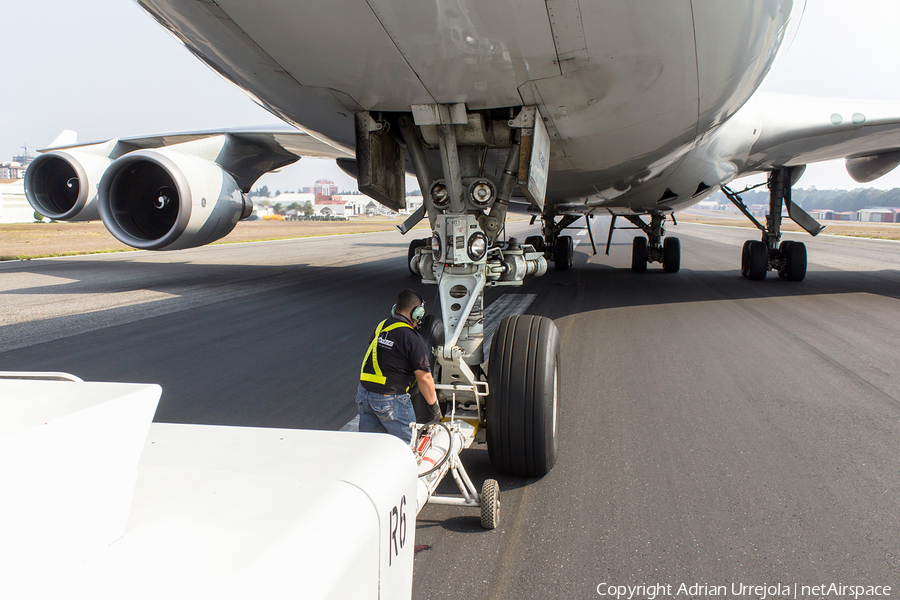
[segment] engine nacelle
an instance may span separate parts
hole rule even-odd
[[[24,183],[26,196],[31,206],[42,215],[58,221],[84,221],[95,220],[99,218],[97,194],[99,183],[105,171],[112,161],[107,156],[74,150],[57,150],[38,155],[26,170]]]
[[[99,207],[102,220],[112,235],[125,244],[145,250],[174,250],[201,246],[222,238],[233,230],[238,221],[249,217],[253,209],[252,201],[244,195],[235,180],[217,164],[199,157],[164,148],[137,151],[124,155],[111,164],[100,182]]]

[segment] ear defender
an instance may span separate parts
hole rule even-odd
[[[424,303],[412,309],[411,316],[412,320],[417,322],[421,320],[425,316],[425,312]]]
[[[411,320],[417,322],[421,320],[425,315],[424,303],[414,308],[411,312]],[[393,304],[391,311],[391,315],[396,317],[396,304]]]

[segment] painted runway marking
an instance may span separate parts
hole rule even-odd
[[[582,230],[577,233],[576,232],[576,236],[584,236],[587,232],[586,228],[585,230]]]
[[[359,416],[358,414],[339,430],[341,431],[350,431],[359,432]]]
[[[504,294],[484,310],[484,351],[485,357],[489,356],[490,347],[493,335],[503,317],[523,314],[537,298],[537,294]],[[341,428],[340,431],[358,431],[359,423],[359,416],[357,415]]]

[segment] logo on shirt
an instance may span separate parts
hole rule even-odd
[[[391,348],[394,346],[394,342],[386,338],[380,337],[378,341],[379,345],[387,348]]]

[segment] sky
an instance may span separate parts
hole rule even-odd
[[[277,119],[193,57],[131,0],[22,0],[9,7],[0,46],[7,68],[0,94],[0,162],[11,159],[26,143],[30,149],[45,147],[63,129],[77,130],[80,143],[133,135],[276,123]],[[765,82],[762,90],[784,93],[896,101],[900,111],[900,39],[895,30],[900,18],[900,4],[895,0],[809,0],[796,36]],[[270,190],[295,191],[322,178],[331,179],[343,189],[355,189],[355,182],[329,161],[303,158],[298,163],[261,179],[256,186],[266,184]],[[900,186],[900,168],[865,187],[849,178],[841,160],[810,166],[797,186],[823,189],[869,187],[888,189]],[[14,0],[2,0],[2,5],[12,5]],[[410,178],[407,187],[418,187]]]

